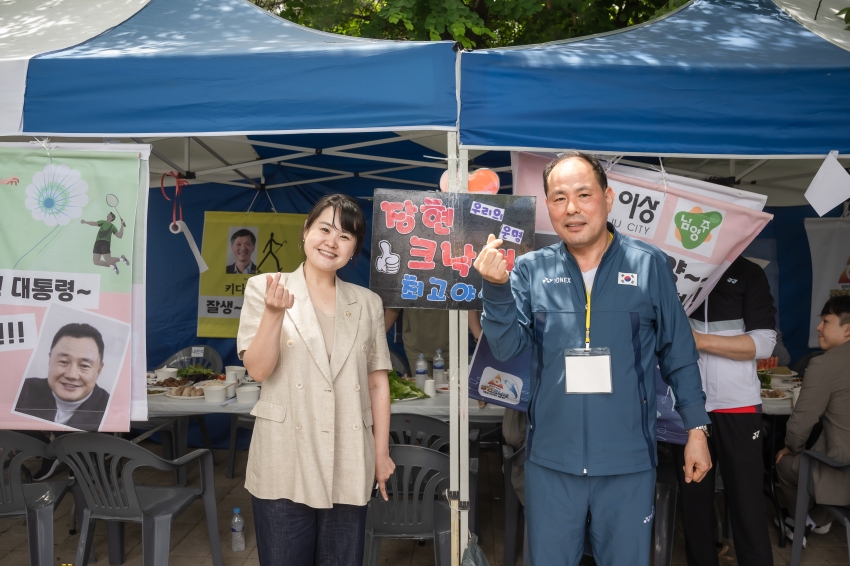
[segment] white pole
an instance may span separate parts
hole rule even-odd
[[[460,533],[460,548],[461,558],[467,546],[469,538],[469,511],[470,507],[469,480],[469,429],[468,412],[469,408],[468,393],[468,379],[469,375],[468,362],[468,311],[460,311],[458,324],[459,392],[459,435],[452,438],[460,447],[460,506],[461,510]],[[468,192],[468,151],[462,148],[459,152],[459,165],[460,181],[459,192]]]
[[[458,376],[459,370],[458,325],[458,310],[449,310],[449,372],[450,406],[450,475],[449,501],[451,508],[451,525],[452,529],[451,546],[452,566],[460,566],[460,532],[459,489],[460,471],[458,466],[460,450],[459,440],[459,404]],[[459,188],[457,151],[457,132],[449,132],[447,136],[449,183],[449,192],[457,192]]]

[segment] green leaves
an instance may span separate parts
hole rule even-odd
[[[850,31],[850,5],[849,7],[844,8],[837,12],[836,16],[842,17],[843,15],[844,22],[849,25],[844,29]]]
[[[589,0],[252,0],[257,5],[293,22],[318,29],[347,35],[378,38],[429,41],[453,40],[470,49],[539,43],[582,36],[619,29],[644,21],[675,9],[688,0],[612,0],[608,2]]]

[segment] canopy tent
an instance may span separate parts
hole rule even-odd
[[[466,148],[561,149],[565,148],[647,155],[758,157],[795,156],[823,157],[831,150],[850,153],[846,124],[850,109],[847,87],[850,82],[850,52],[806,29],[769,0],[698,0],[662,19],[614,33],[540,45],[478,51],[462,54],[460,140]]]
[[[304,28],[270,15],[245,0],[125,0],[105,4],[100,0],[6,0],[0,6],[0,141],[49,136],[51,140],[152,143],[151,180],[155,188],[162,173],[173,171],[190,181],[181,198],[187,223],[199,236],[205,209],[306,212],[320,194],[332,191],[367,197],[375,187],[435,189],[442,173],[456,160],[457,89],[456,72],[459,60],[452,42],[397,42],[344,37]],[[197,283],[197,270],[185,244],[167,230],[172,204],[153,193],[149,210],[149,248],[148,283],[149,364],[158,364],[166,350],[185,343],[211,343],[227,355],[235,352],[234,340],[196,338],[194,308],[185,306]],[[468,452],[464,443],[452,443],[452,489],[467,501]],[[468,433],[465,409],[458,413],[457,396],[466,403],[465,390],[453,392],[452,435],[464,439]],[[465,373],[466,351],[454,347],[448,362],[455,376]],[[345,276],[365,286],[368,260],[346,269]],[[466,517],[464,513],[454,541],[466,546]],[[506,154],[502,155],[503,172],[510,172]],[[461,327],[454,312],[454,329]]]
[[[455,55],[452,42],[401,42],[361,39],[320,32],[280,19],[243,0],[130,0],[136,13],[108,9],[100,12],[91,9],[103,3],[92,0],[73,0],[59,4],[38,26],[30,21],[49,0],[41,0],[41,7],[22,2],[12,5],[2,23],[18,47],[2,56],[2,67],[18,68],[27,61],[26,74],[16,73],[13,84],[4,85],[6,111],[0,127],[0,135],[26,134],[77,135],[163,135],[352,130],[384,131],[422,129],[453,130],[456,122]],[[75,37],[76,44],[53,51],[50,42],[35,41],[47,27],[63,35],[62,16],[79,17],[83,12],[87,31],[96,35],[85,38]],[[18,123],[10,112],[14,107],[20,116]],[[19,100],[9,100],[9,92],[17,93]]]

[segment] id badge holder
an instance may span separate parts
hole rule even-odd
[[[613,392],[611,363],[610,352],[608,348],[577,348],[564,350],[565,369],[566,394],[609,394]]]

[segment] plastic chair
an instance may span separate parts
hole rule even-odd
[[[524,465],[525,455],[525,446],[515,451],[512,446],[505,444],[502,448],[505,523],[504,532],[503,564],[512,566],[516,563],[517,551],[517,539],[519,518],[523,513],[523,507],[511,482],[513,466]]]
[[[249,415],[231,414],[230,433],[230,440],[228,458],[228,465],[226,475],[227,479],[232,479],[234,475],[235,460],[236,452],[237,433],[240,428],[253,430],[255,423],[255,417]]]
[[[11,517],[26,516],[27,532],[31,566],[54,566],[54,538],[53,533],[55,508],[59,505],[71,486],[72,480],[35,483],[22,483],[23,462],[30,458],[44,458],[47,444],[29,436],[11,431],[0,431],[0,501],[0,517]],[[3,472],[8,462],[8,483]]]
[[[168,417],[158,418],[153,418],[143,422],[135,422],[131,424],[132,428],[144,430],[160,427],[160,432],[164,455],[166,459],[174,459],[183,456],[187,451],[187,439],[189,422],[194,422],[198,424],[205,448],[212,451],[211,439],[206,424],[204,415],[196,415],[183,418],[166,427],[161,426],[172,419]],[[200,365],[220,375],[223,369],[223,362],[217,351],[209,346],[190,346],[179,351],[171,356],[157,367],[185,368],[191,365]],[[178,485],[185,485],[186,481],[185,467],[175,470]],[[192,356],[192,349],[203,348],[203,357]]]
[[[399,413],[391,414],[390,429],[390,445],[414,445],[448,453],[450,436],[450,425],[439,419],[423,415]],[[470,507],[469,524],[472,531],[478,534],[479,528],[477,509],[477,482],[479,434],[479,430],[473,429],[469,431],[470,445],[470,483],[469,487],[470,501]]]
[[[397,466],[388,483],[388,502],[379,495],[370,499],[367,512],[364,566],[376,566],[379,562],[381,542],[384,538],[407,539],[434,539],[436,565],[445,566],[451,565],[450,558],[451,524],[450,509],[443,495],[444,491],[449,488],[450,470],[449,456],[434,450],[417,446],[391,445],[389,454]]]
[[[801,455],[799,465],[798,485],[795,520],[795,526],[805,525],[811,499],[813,495],[813,472],[816,462],[850,475],[850,463],[839,462],[823,454],[806,449]],[[822,504],[817,504],[838,520],[843,521],[847,533],[848,555],[850,555],[850,506],[841,506]],[[795,528],[791,554],[790,565],[799,566],[801,558],[803,539],[805,535],[805,528]]]
[[[214,566],[223,566],[217,519],[213,463],[210,450],[200,449],[173,461],[167,461],[132,443],[114,436],[94,433],[75,433],[59,437],[52,444],[58,459],[70,467],[84,495],[87,507],[84,512],[75,564],[81,566],[87,565],[92,545],[96,520],[141,522],[142,526],[143,563],[152,566],[167,565],[170,545],[170,531],[172,518],[180,514],[199,498],[203,500]],[[148,466],[161,470],[170,471],[199,459],[201,487],[169,487],[136,485],[132,473],[139,467]]]

